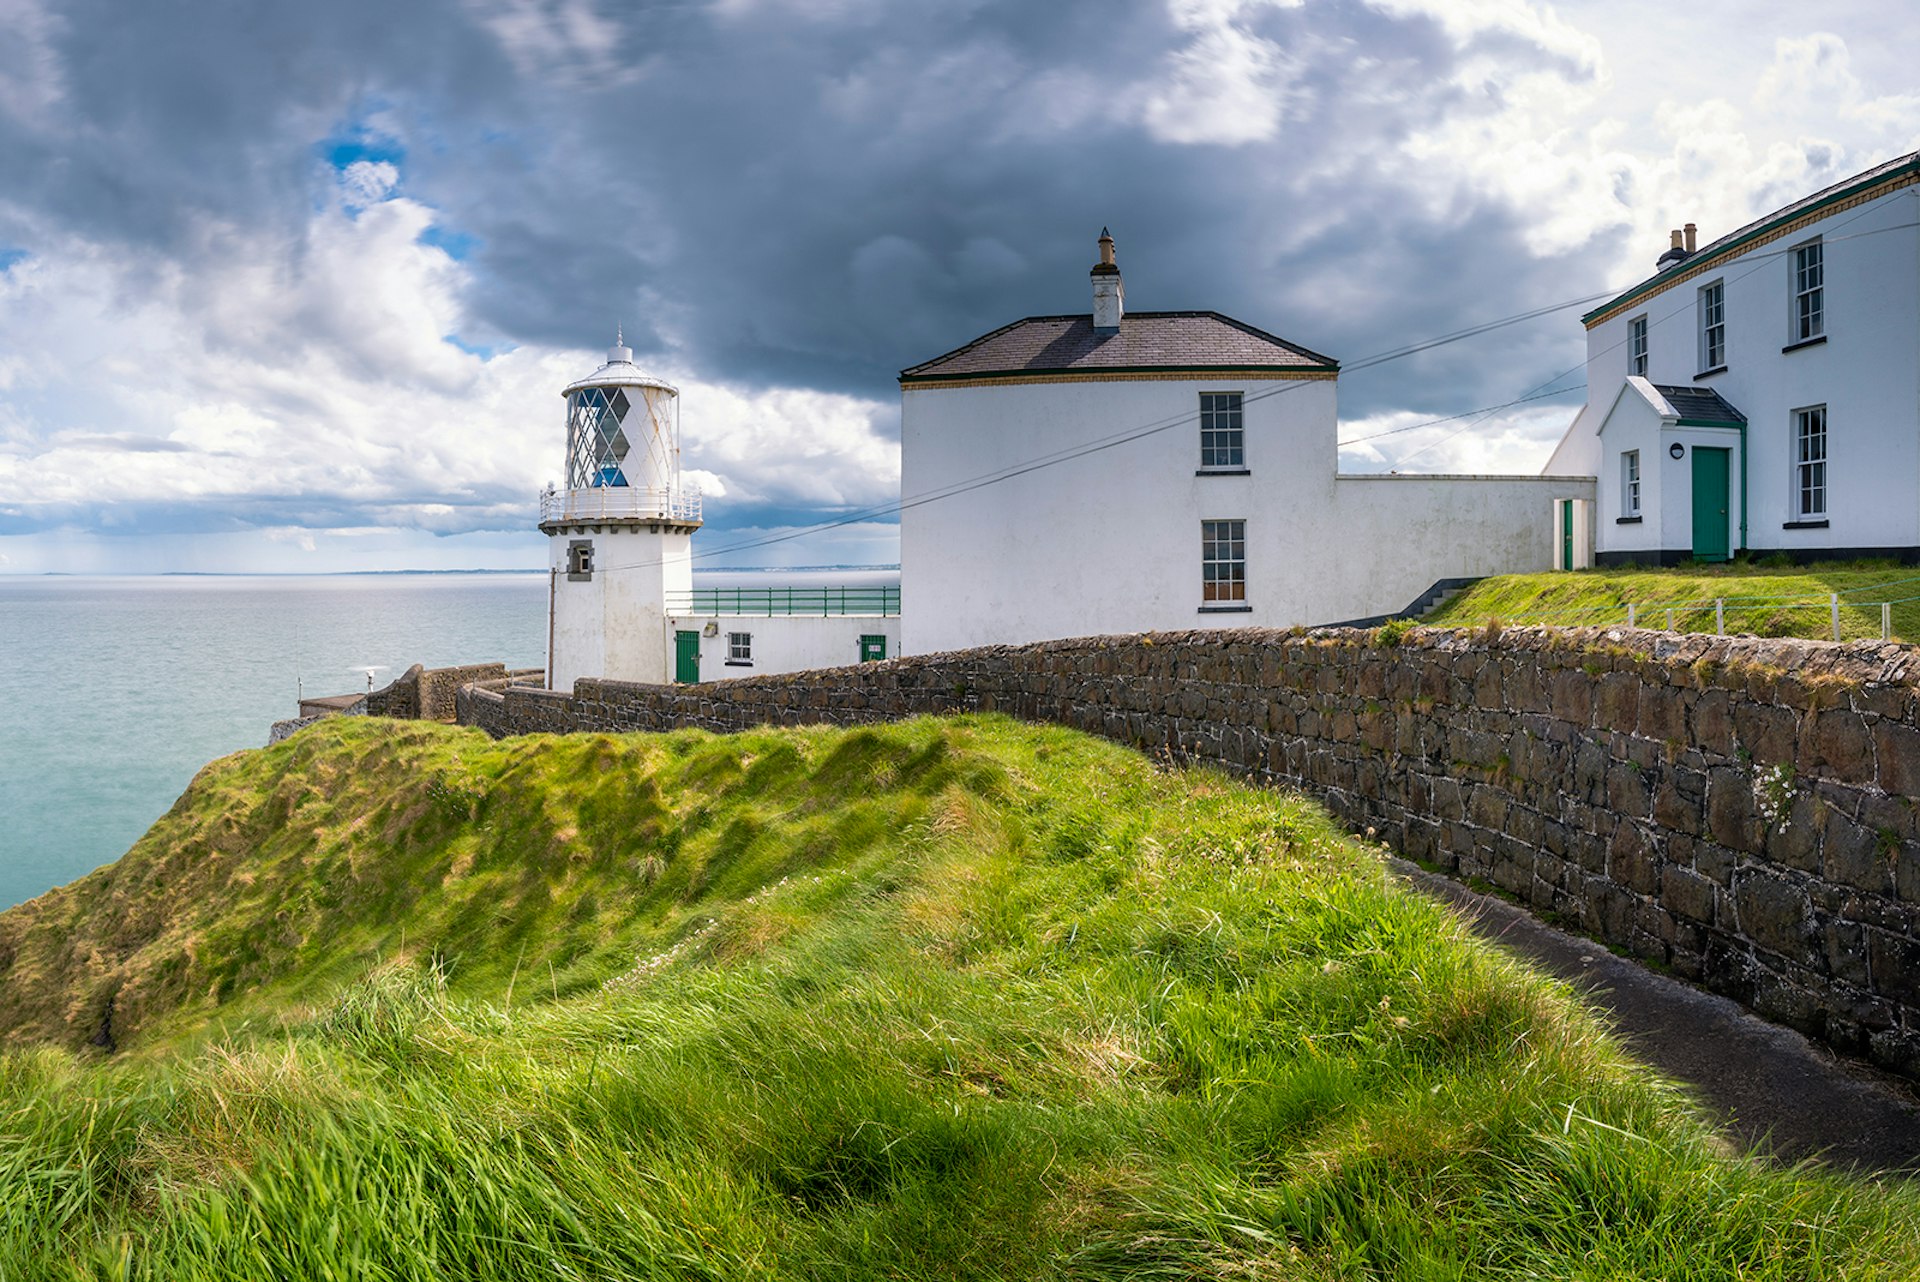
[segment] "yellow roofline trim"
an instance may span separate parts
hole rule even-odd
[[[1292,371],[1252,368],[1209,368],[1180,371],[1138,371],[1041,373],[1021,376],[989,375],[908,381],[902,379],[902,391],[909,390],[1105,381],[1156,381],[1215,382],[1228,380],[1245,381],[1302,381],[1333,380],[1337,378],[1337,370]]]
[[[1852,195],[1818,206],[1774,227],[1763,229],[1696,262],[1689,262],[1673,277],[1631,290],[1621,299],[1588,316],[1584,327],[1590,330],[1647,302],[1675,286],[1723,267],[1754,249],[1791,236],[1815,223],[1893,192],[1920,182],[1920,171],[1910,167]]]

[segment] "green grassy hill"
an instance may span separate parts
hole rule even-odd
[[[1639,627],[1666,628],[1670,609],[1676,630],[1712,633],[1715,628],[1715,599],[1723,599],[1726,632],[1825,639],[1832,638],[1831,596],[1841,597],[1841,639],[1879,639],[1882,633],[1882,602],[1892,603],[1892,635],[1895,640],[1920,639],[1920,569],[1895,564],[1858,562],[1787,568],[1744,563],[1690,566],[1663,570],[1634,568],[1490,577],[1459,594],[1422,622],[1438,626],[1483,626],[1492,618],[1504,623],[1567,626],[1618,626],[1626,623],[1628,602],[1636,603]]]
[[[122,863],[0,918],[0,1012],[17,1047],[0,1055],[0,1279],[1262,1278],[1893,1279],[1920,1275],[1920,1206],[1906,1190],[1767,1168],[1724,1151],[1678,1095],[1620,1056],[1567,992],[1475,941],[1307,804],[1071,734],[987,718],[866,729],[491,741],[460,729],[341,719],[212,766]],[[117,1055],[85,1048],[111,997]]]

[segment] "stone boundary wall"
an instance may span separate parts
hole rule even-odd
[[[494,733],[746,728],[763,724],[864,723],[922,714],[987,711],[1058,723],[1147,749],[1164,749],[1314,794],[1346,823],[1459,876],[1486,879],[1540,910],[1845,1050],[1920,1079],[1920,688],[1920,650],[1896,645],[1684,636],[1649,631],[1515,628],[1494,635],[1418,628],[1401,638],[1342,628],[1294,634],[1255,630],[1096,638],[918,656],[837,669],[674,687],[581,679],[573,691],[461,689],[458,720]]]
[[[507,679],[509,674],[505,664],[497,662],[428,670],[416,663],[386,687],[366,695],[368,714],[397,718],[445,721],[455,720],[458,690],[468,683]]]

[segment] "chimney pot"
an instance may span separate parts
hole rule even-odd
[[[1672,229],[1670,236],[1670,248],[1675,249],[1682,249],[1684,246],[1684,232],[1680,229]]]
[[[1689,256],[1696,251],[1696,224],[1690,222],[1684,225],[1684,247]]]

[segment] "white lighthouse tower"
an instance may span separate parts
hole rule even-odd
[[[667,639],[670,602],[683,608],[691,593],[691,535],[702,525],[700,495],[682,484],[680,469],[678,391],[635,366],[620,334],[603,367],[566,387],[566,489],[543,494],[541,530],[549,537],[551,594],[547,674],[550,688],[566,690],[582,675],[664,684],[674,678]]]

